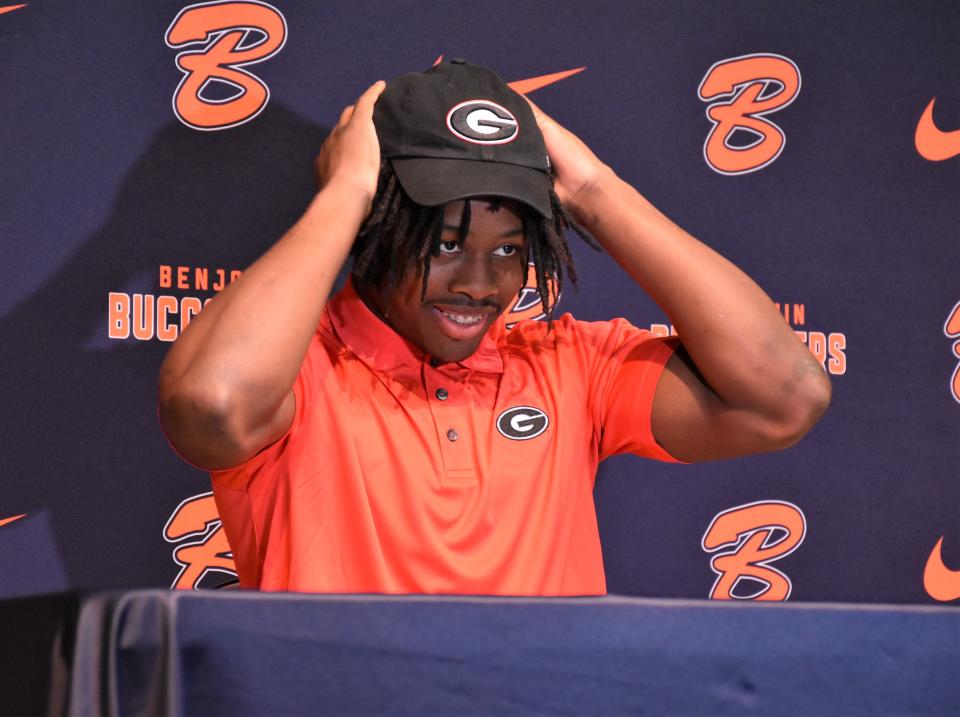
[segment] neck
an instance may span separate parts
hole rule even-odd
[[[381,308],[382,304],[380,295],[377,290],[367,286],[360,286],[351,275],[351,281],[357,294],[367,308],[383,322],[395,330],[389,320],[388,313],[386,310]]]

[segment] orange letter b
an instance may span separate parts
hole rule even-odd
[[[764,501],[731,508],[716,515],[702,538],[702,548],[711,553],[727,548],[726,552],[718,553],[711,561],[711,567],[718,576],[708,596],[712,599],[729,599],[779,601],[787,600],[793,588],[788,577],[768,564],[794,551],[804,539],[806,522],[802,511],[794,504],[778,501]],[[735,595],[735,589],[740,581],[744,579],[761,584],[763,588],[750,595]]]
[[[245,123],[261,112],[269,98],[269,88],[259,79],[241,67],[265,60],[278,52],[285,43],[287,31],[284,17],[277,9],[264,2],[240,2],[201,3],[184,8],[170,25],[165,38],[169,47],[176,48],[199,43],[204,45],[202,49],[182,52],[177,56],[177,65],[185,73],[173,97],[174,110],[180,120],[192,128],[203,130],[223,129]],[[219,82],[235,89],[236,93],[227,100],[205,99],[202,94],[209,82]],[[263,35],[256,43],[249,38]]]
[[[799,69],[790,59],[774,54],[757,54],[727,59],[714,64],[706,73],[697,92],[702,101],[726,98],[708,106],[707,115],[713,124],[704,146],[704,157],[711,169],[724,174],[741,174],[758,170],[777,159],[785,144],[785,135],[777,125],[763,116],[789,105],[799,93],[801,83]],[[756,138],[751,144],[731,145],[731,138],[738,131]]]

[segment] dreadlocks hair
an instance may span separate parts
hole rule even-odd
[[[421,299],[425,298],[432,257],[439,256],[443,225],[444,206],[428,207],[414,203],[404,192],[388,159],[382,157],[377,188],[370,215],[361,227],[351,251],[354,281],[358,286],[373,286],[381,290],[397,287],[407,271],[412,270],[422,277]],[[600,246],[563,208],[554,190],[551,178],[549,193],[552,216],[546,220],[532,211],[524,211],[521,218],[523,233],[527,241],[527,261],[534,264],[537,291],[549,324],[566,275],[576,288],[577,277],[572,256],[563,231],[569,228],[594,249],[600,251]],[[470,226],[470,202],[465,202],[458,229],[457,242],[462,247]],[[526,288],[528,271],[524,271],[522,288]],[[495,197],[491,208],[494,212],[500,208]]]

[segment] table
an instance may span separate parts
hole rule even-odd
[[[0,602],[0,629],[4,635],[4,714],[132,715],[569,714],[788,715],[960,714],[960,611],[951,607],[733,603],[622,598],[521,598],[267,594],[236,591],[182,592],[148,590],[118,593],[63,594]]]

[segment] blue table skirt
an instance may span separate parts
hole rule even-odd
[[[550,599],[285,595],[236,592],[139,592],[90,594],[72,602],[77,619],[63,621],[55,645],[63,659],[48,674],[48,711],[80,715],[310,715],[639,714],[960,715],[960,611],[949,607],[888,607],[844,605],[727,603],[616,598]],[[0,624],[7,625],[14,607],[22,612],[29,601],[0,602]]]

